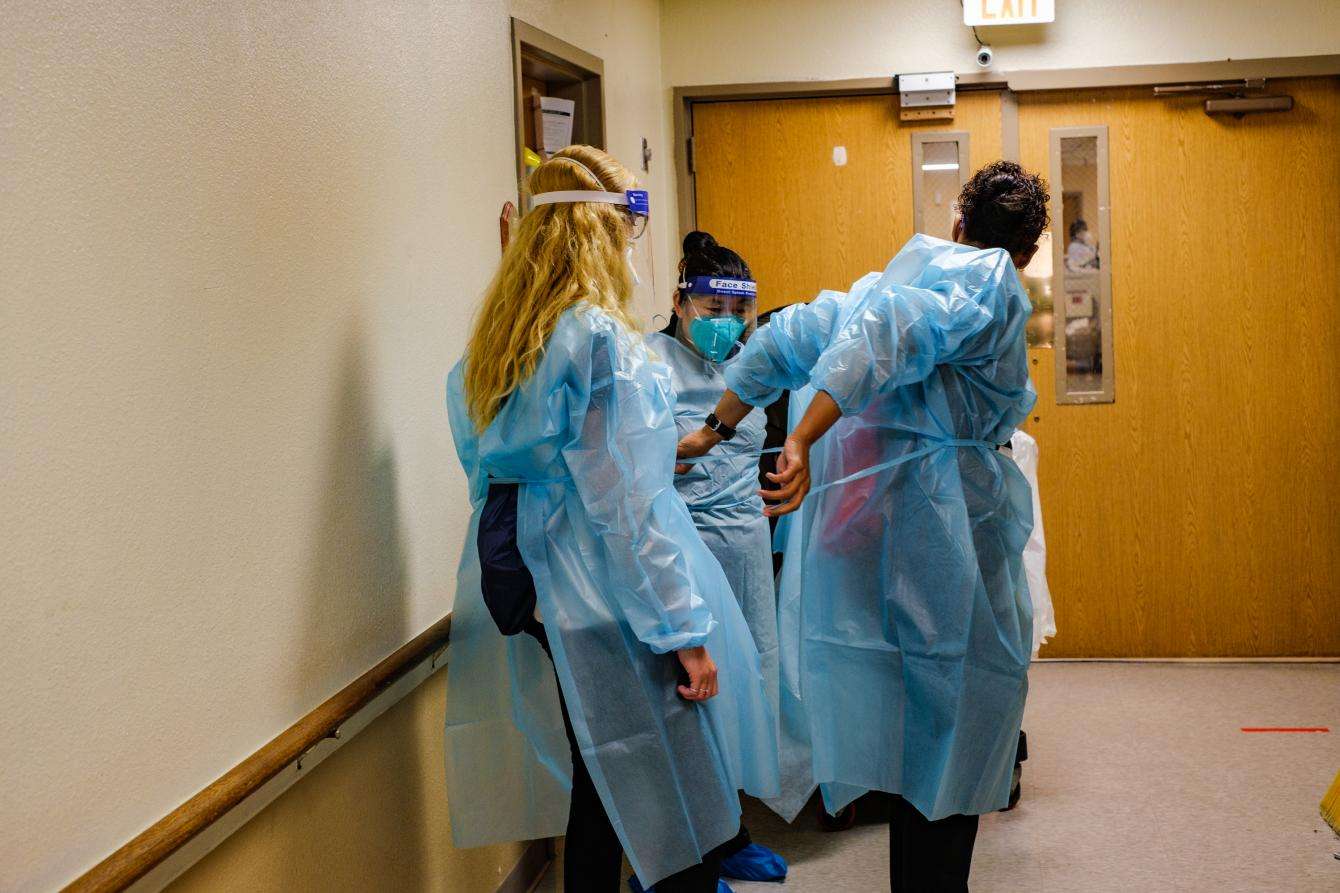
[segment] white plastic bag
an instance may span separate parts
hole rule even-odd
[[[1023,552],[1023,561],[1031,596],[1033,611],[1033,653],[1035,658],[1041,645],[1056,634],[1055,616],[1046,574],[1046,547],[1037,477],[1039,451],[1036,440],[1021,430],[1016,430],[1011,439],[1011,451],[1014,460],[1027,479],[1031,487],[1034,521],[1032,532]]]

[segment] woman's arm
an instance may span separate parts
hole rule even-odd
[[[717,622],[695,586],[695,578],[681,543],[698,535],[673,485],[668,465],[656,462],[654,456],[666,454],[674,440],[674,421],[666,392],[649,367],[622,354],[631,348],[615,333],[597,331],[592,339],[589,376],[587,393],[574,393],[572,402],[585,407],[573,420],[574,428],[562,451],[580,501],[603,548],[590,557],[604,566],[593,569],[608,582],[608,593],[639,640],[658,653],[675,652],[689,675],[689,683],[678,690],[688,700],[705,700],[717,693],[716,669],[703,644]]]
[[[777,311],[769,322],[755,332],[726,373],[727,388],[714,411],[717,418],[727,426],[736,427],[754,407],[767,405],[775,401],[783,390],[793,390],[805,385],[830,338],[845,294],[825,290],[810,304],[795,304]],[[677,454],[678,459],[703,456],[723,438],[705,425],[681,439]],[[685,473],[689,465],[676,465],[676,473]]]
[[[776,473],[770,473],[766,476],[778,486],[776,490],[760,490],[760,495],[767,501],[776,503],[765,508],[764,514],[774,518],[797,510],[810,490],[811,480],[809,461],[810,448],[841,418],[842,412],[835,400],[826,391],[818,391],[794,431],[787,437],[779,457]]]
[[[813,302],[788,306],[776,312],[767,324],[760,328],[749,338],[739,356],[726,370],[726,385],[740,402],[748,406],[766,406],[778,398],[782,390],[796,390],[808,382],[815,364],[829,343],[839,317],[849,302],[862,300],[866,279],[855,284],[851,299],[843,292],[823,291]],[[721,408],[733,413],[741,407],[724,405]],[[729,420],[718,412],[718,416],[729,424]]]
[[[765,507],[765,516],[780,516],[793,512],[798,508],[810,489],[809,448],[832,427],[843,414],[836,402],[826,391],[818,391],[801,421],[786,439],[775,472],[766,476],[778,486],[774,490],[760,489],[758,494],[767,501],[781,504]],[[704,455],[723,439],[719,434],[705,427],[685,436],[678,445],[677,458],[688,458]],[[752,408],[728,388],[718,404],[715,413],[726,425],[736,426]],[[690,466],[686,464],[676,466],[677,473],[686,472]]]
[[[765,511],[770,516],[785,515],[798,508],[810,489],[809,449],[842,415],[858,413],[878,395],[927,377],[938,364],[964,359],[994,321],[993,308],[980,303],[955,282],[944,282],[927,289],[898,284],[866,291],[844,315],[840,329],[836,329],[833,317],[824,322],[799,312],[761,342],[742,374],[735,374],[739,362],[726,374],[729,385],[739,381],[751,388],[796,377],[804,369],[817,394],[798,426],[784,445],[777,472],[768,476],[779,487],[759,492],[766,500],[779,502]],[[719,435],[705,427],[681,440],[678,458],[703,455],[720,440]],[[718,405],[717,417],[730,426],[743,416],[754,399],[728,390]],[[818,326],[815,333],[803,331],[806,323]],[[753,345],[753,338],[741,356],[743,362]],[[817,335],[824,335],[825,343],[816,349]],[[772,324],[759,330],[757,338],[772,328]]]
[[[704,425],[700,428],[687,434],[681,439],[677,448],[676,458],[696,458],[704,455],[724,439],[719,434]],[[737,427],[754,407],[744,403],[734,391],[727,388],[713,412],[721,422],[733,428]],[[684,474],[690,470],[690,464],[676,464],[675,469],[676,474]]]

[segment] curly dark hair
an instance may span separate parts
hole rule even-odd
[[[1046,181],[1038,175],[1028,172],[1015,162],[999,160],[985,166],[976,172],[964,186],[956,204],[963,218],[964,234],[969,241],[988,247],[1002,248],[1012,255],[1027,251],[1036,245],[1041,234],[1049,222],[1048,203],[1050,198]]]

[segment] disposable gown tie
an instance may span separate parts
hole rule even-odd
[[[449,804],[454,842],[460,847],[561,835],[566,824],[571,766],[554,681],[556,668],[580,750],[607,812],[638,877],[647,885],[702,860],[703,855],[734,836],[739,828],[738,789],[765,797],[778,793],[774,723],[752,637],[720,566],[703,544],[671,482],[677,436],[672,414],[673,394],[667,369],[649,357],[641,340],[599,309],[583,305],[562,315],[535,372],[510,398],[487,430],[477,434],[465,408],[461,364],[450,375],[448,401],[456,447],[467,473],[475,509],[460,566],[450,647],[445,741]],[[531,636],[501,637],[483,606],[474,534],[489,478],[519,481],[517,545],[532,576],[553,657],[552,666]],[[682,670],[672,651],[705,644],[718,668],[720,695],[701,704],[684,701],[675,690]]]
[[[1033,522],[1029,486],[1015,464],[991,446],[1005,443],[1036,400],[1028,376],[1024,329],[1031,307],[1007,254],[916,235],[883,270],[860,279],[848,293],[824,292],[813,303],[784,309],[757,331],[726,375],[729,386],[750,405],[767,405],[782,388],[793,390],[793,423],[818,389],[831,395],[845,415],[810,453],[814,494],[779,532],[785,553],[779,596],[783,778],[809,770],[807,783],[792,784],[771,805],[789,820],[799,811],[816,783],[823,786],[826,806],[833,812],[869,789],[901,794],[928,818],[991,812],[1006,805],[1026,687],[1032,632],[1031,606],[1020,556]]]

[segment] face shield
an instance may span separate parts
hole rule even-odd
[[[651,307],[654,283],[651,240],[645,236],[649,219],[649,199],[647,190],[630,190],[624,193],[618,193],[588,190],[564,190],[546,192],[531,196],[531,207],[548,204],[586,202],[604,203],[619,206],[626,218],[629,236],[625,259],[633,284],[633,301],[635,306],[645,308]]]
[[[757,321],[756,285],[755,281],[706,276],[699,276],[679,282],[680,298],[687,330],[680,328],[687,336],[686,340],[694,346],[702,356],[714,362],[723,362],[739,342],[755,329]]]

